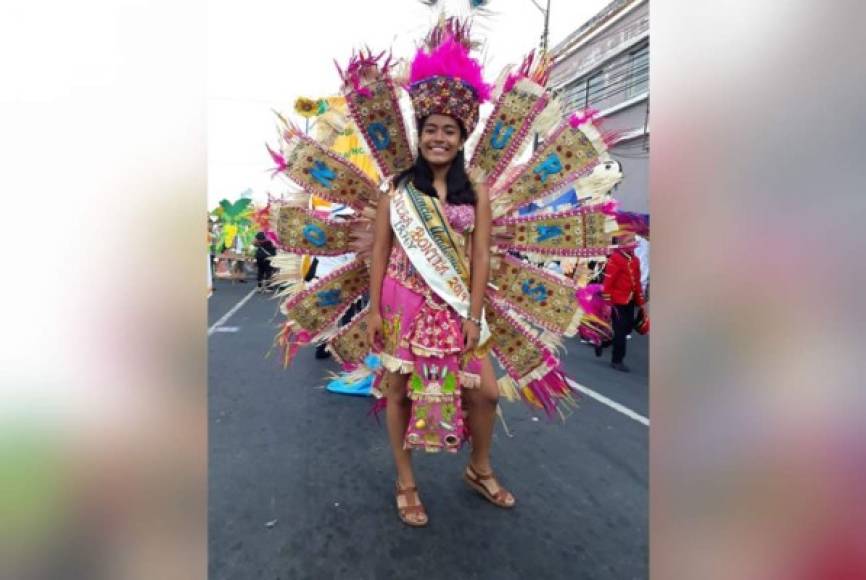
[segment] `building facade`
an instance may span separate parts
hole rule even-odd
[[[604,131],[614,131],[620,138],[610,150],[611,155],[622,164],[624,178],[613,195],[620,201],[621,209],[649,214],[648,186],[649,170],[649,0],[614,0],[550,51],[553,63],[549,85],[561,100],[567,114],[592,107],[599,111]]]

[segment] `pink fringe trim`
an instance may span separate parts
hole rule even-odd
[[[573,400],[573,392],[563,372],[558,367],[541,378],[530,382],[526,387],[541,405],[548,417],[552,419],[556,416],[557,406],[557,402],[561,400]]]

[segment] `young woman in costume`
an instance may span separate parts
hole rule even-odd
[[[521,66],[502,75],[494,88],[484,82],[480,64],[469,55],[473,46],[467,25],[448,19],[433,29],[413,57],[407,77],[393,75],[392,59],[362,51],[341,72],[347,107],[380,172],[384,188],[352,164],[280,117],[280,150],[268,150],[277,168],[303,190],[298,199],[276,208],[281,251],[273,261],[280,269],[276,279],[286,321],[276,339],[289,364],[300,346],[324,342],[336,361],[353,368],[344,378],[347,383],[377,374],[371,390],[385,409],[388,433],[396,466],[396,498],[400,519],[410,526],[426,526],[427,516],[418,494],[410,459],[410,450],[457,452],[468,438],[472,448],[464,474],[465,481],[497,507],[514,507],[515,497],[493,476],[490,449],[499,395],[562,418],[575,401],[558,359],[561,336],[575,336],[583,318],[573,281],[518,261],[513,253],[585,259],[606,257],[616,223],[603,197],[617,180],[599,179],[608,159],[604,137],[592,123],[592,114],[580,112],[563,119],[559,105],[546,88],[549,61],[528,56]],[[552,214],[520,216],[518,209],[573,186],[593,199],[582,207]],[[335,256],[355,253],[355,259],[309,286],[299,278],[300,255]],[[356,217],[340,222],[323,218],[306,208],[310,194],[353,208]],[[495,102],[470,154],[463,151],[479,120],[479,104],[489,99]],[[526,164],[514,163],[536,132],[545,137]],[[337,323],[359,298],[369,293],[370,305],[343,325]],[[403,89],[409,94],[414,114],[406,120],[400,105]],[[379,354],[380,365],[373,369],[365,361],[371,350]],[[506,375],[496,380],[490,355],[502,365]],[[411,122],[418,130],[417,148],[405,126]]]
[[[463,148],[468,135],[463,121],[448,114],[432,113],[419,120],[419,149],[415,165],[396,178],[395,188],[413,187],[436,201],[454,232],[466,238],[462,256],[468,259],[470,278],[470,303],[468,316],[462,317],[435,294],[395,240],[390,219],[390,195],[384,195],[377,207],[370,284],[371,308],[367,324],[369,343],[383,345],[386,370],[379,387],[387,398],[387,428],[397,470],[397,499],[400,518],[409,525],[426,525],[427,517],[419,497],[411,463],[411,450],[404,448],[404,438],[410,418],[411,403],[407,389],[409,374],[415,359],[411,334],[419,329],[412,319],[442,313],[437,321],[447,331],[439,336],[440,352],[458,352],[468,359],[464,373],[462,401],[472,442],[472,451],[464,476],[469,483],[491,502],[503,508],[512,508],[516,499],[494,478],[490,460],[490,450],[499,393],[492,364],[488,355],[479,348],[484,293],[489,278],[491,213],[488,189],[484,184],[472,184],[466,172]],[[444,113],[451,112],[447,106],[436,107]]]

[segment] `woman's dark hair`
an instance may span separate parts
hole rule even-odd
[[[475,205],[477,200],[476,194],[465,168],[465,158],[464,153],[461,149],[454,158],[446,175],[447,203],[454,205],[468,204]],[[408,178],[417,189],[432,197],[439,197],[433,185],[433,171],[426,159],[421,155],[420,147],[414,164],[396,176],[394,183],[397,187]],[[457,120],[461,136],[464,142],[468,136],[463,123]],[[427,116],[418,121],[418,132],[420,136]]]

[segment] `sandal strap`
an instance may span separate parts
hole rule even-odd
[[[475,468],[470,464],[466,467],[471,473],[470,477],[477,480],[485,480],[494,479],[494,474],[492,471],[488,473],[483,474]]]
[[[415,486],[410,487],[406,488],[401,488],[398,483],[396,493],[399,495],[404,495],[412,493],[417,493],[417,487]]]
[[[482,474],[469,464],[467,467],[469,472],[468,476],[484,488],[490,496],[500,503],[505,503],[510,493],[497,481],[496,481],[498,489],[495,493],[491,492],[488,486],[480,482],[487,480],[487,481],[495,479],[492,471],[486,474]]]
[[[417,505],[412,505],[400,507],[398,505],[398,509],[402,514],[417,513],[426,513],[426,512],[422,504],[415,504]]]

